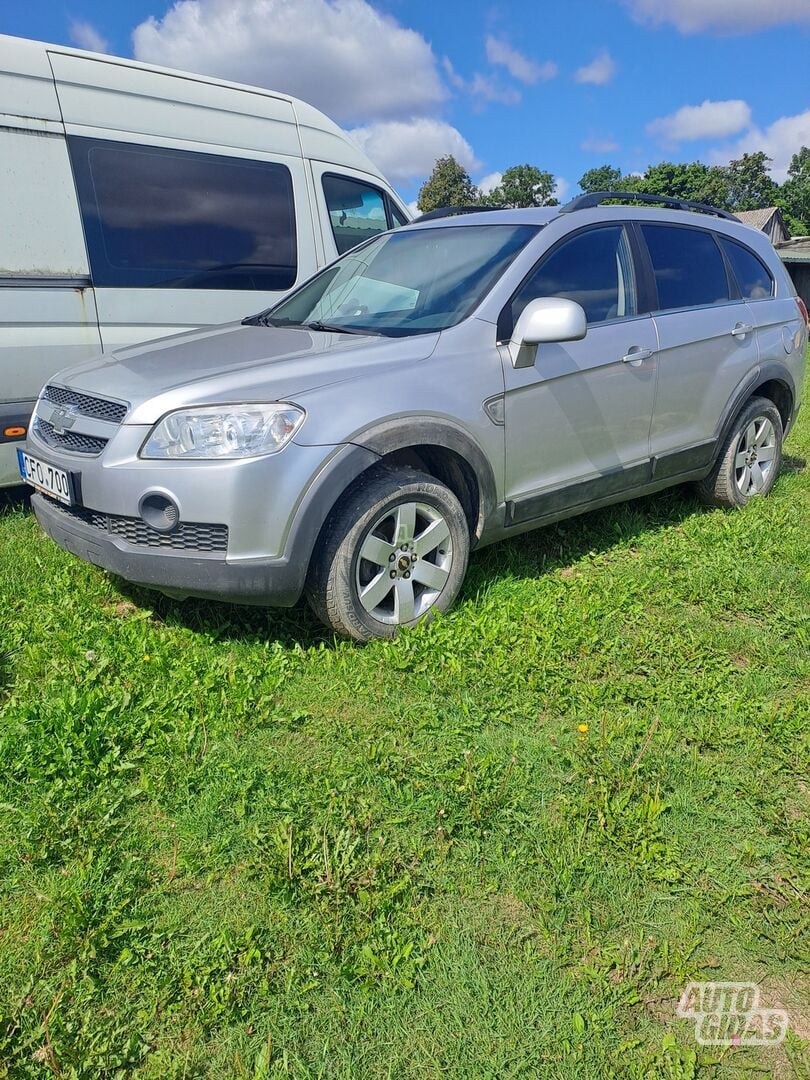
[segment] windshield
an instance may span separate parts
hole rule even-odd
[[[350,252],[308,282],[299,291],[254,320],[271,326],[303,326],[347,332],[401,336],[440,331],[461,322],[479,303],[503,271],[537,231],[536,225],[472,225],[389,232]]]

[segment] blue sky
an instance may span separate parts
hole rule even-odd
[[[571,194],[584,170],[607,161],[633,172],[661,159],[723,161],[747,149],[763,148],[774,157],[774,174],[781,180],[792,152],[810,141],[810,0],[579,0],[499,3],[485,0],[186,0],[173,6],[156,0],[44,0],[2,8],[0,32],[83,46],[294,92],[322,108],[354,134],[409,200],[438,153],[455,152],[478,182],[515,163],[534,163],[560,177],[560,195]]]

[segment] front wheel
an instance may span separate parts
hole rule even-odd
[[[769,494],[781,467],[783,432],[781,417],[777,408],[768,398],[754,397],[745,407],[736,420],[720,452],[716,465],[708,477],[698,484],[698,492],[705,504],[733,508],[742,508],[755,496]]]
[[[408,468],[377,472],[360,479],[332,515],[314,558],[307,590],[308,601],[320,619],[339,634],[361,641],[395,636],[399,627],[413,625],[453,605],[465,576],[471,538],[465,514],[455,494],[428,474]]]

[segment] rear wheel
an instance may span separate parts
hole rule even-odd
[[[738,508],[745,506],[755,496],[768,494],[775,482],[781,464],[783,433],[780,412],[769,399],[757,397],[752,399],[740,414],[725,442],[713,472],[698,485],[698,491],[703,501],[710,505]]]
[[[363,641],[394,636],[400,626],[413,625],[451,607],[462,585],[468,560],[470,539],[467,521],[458,499],[448,488],[429,475],[409,468],[377,472],[361,479],[333,514],[314,559],[307,591],[309,601],[318,617],[339,634]]]

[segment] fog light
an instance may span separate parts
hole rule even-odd
[[[141,517],[146,524],[158,531],[166,533],[170,532],[178,525],[180,516],[178,507],[172,499],[161,493],[153,492],[142,497],[139,506],[139,510]]]

